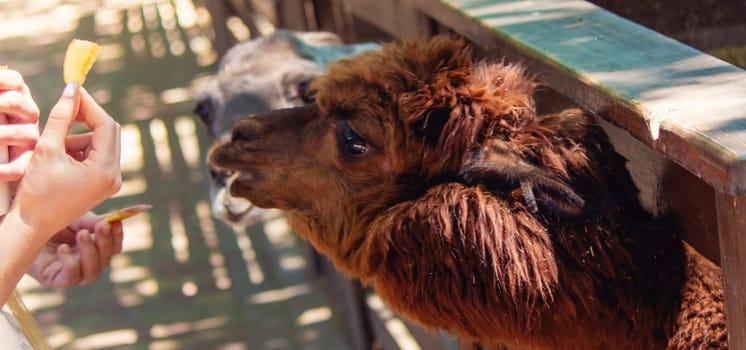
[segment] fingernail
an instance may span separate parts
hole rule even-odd
[[[58,248],[58,252],[62,253],[63,254],[67,254],[71,253],[71,249],[69,245],[62,243]]]
[[[90,241],[90,237],[91,233],[87,230],[83,229],[84,230],[79,231],[77,236],[78,240],[82,241],[83,242]]]
[[[63,97],[72,98],[74,98],[77,94],[79,90],[80,85],[76,82],[72,82],[68,84],[67,84],[62,94]]]

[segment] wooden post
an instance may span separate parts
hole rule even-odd
[[[332,286],[331,295],[335,310],[334,312],[339,314],[344,323],[343,327],[349,335],[353,350],[372,350],[375,339],[369,320],[369,311],[365,303],[365,290],[358,280],[351,280],[336,270],[330,261],[326,259],[322,259],[323,269],[329,279],[330,285]]]
[[[717,191],[716,198],[716,203],[721,255],[721,264],[725,285],[726,315],[728,326],[730,349],[737,350],[746,349],[746,303],[744,299],[746,295],[746,196],[733,196]]]
[[[342,0],[314,0],[314,12],[316,17],[317,29],[323,31],[329,31],[339,35],[344,42],[354,42],[356,38],[350,11]]]
[[[360,0],[348,0],[347,2],[352,8],[353,13],[359,17],[371,23],[374,23],[383,30],[389,34],[400,39],[408,40],[423,39],[429,38],[432,34],[433,29],[429,17],[424,14],[412,5],[411,0],[380,0],[375,2]]]
[[[229,30],[227,26],[226,21],[230,15],[229,5],[223,1],[203,1],[208,10],[212,18],[212,24],[215,36],[214,41],[214,46],[218,54],[222,56],[230,47],[236,43],[236,39]]]
[[[253,6],[253,1],[247,0],[229,0],[230,11],[231,15],[233,15],[241,19],[242,22],[246,25],[250,32],[250,37],[252,38],[257,37],[261,35],[260,31],[255,22],[255,17],[259,15]]]
[[[285,29],[303,31],[314,30],[316,29],[309,26],[306,10],[306,0],[284,0],[276,3],[277,9],[276,9],[278,16],[278,26]]]

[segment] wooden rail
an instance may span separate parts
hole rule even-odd
[[[418,39],[444,32],[460,34],[475,44],[483,55],[524,62],[553,90],[539,100],[539,108],[550,108],[557,104],[573,103],[599,115],[617,150],[630,160],[630,171],[641,190],[643,203],[653,212],[669,211],[678,214],[684,228],[684,238],[707,256],[721,265],[724,273],[730,349],[746,349],[746,72],[714,57],[618,16],[587,1],[570,0],[285,0],[272,21],[282,27],[307,30],[331,30],[348,40],[379,38]],[[372,332],[381,331],[380,320],[373,317]],[[374,334],[371,339],[383,338]]]

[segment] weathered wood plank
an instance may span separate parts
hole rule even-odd
[[[318,30],[325,31],[330,31],[335,33],[340,36],[343,41],[347,43],[354,42],[354,31],[352,27],[352,18],[348,15],[348,11],[344,3],[338,0],[314,0],[314,11]]]
[[[253,6],[253,2],[249,0],[229,0],[225,1],[220,1],[230,8],[230,14],[239,18],[246,25],[249,30],[251,37],[255,37],[260,36],[260,32],[256,25],[254,16],[257,16],[257,11]]]
[[[544,80],[554,89],[630,132],[634,136],[679,164],[717,189],[733,194],[746,194],[746,72],[740,69],[611,13],[585,1],[571,0],[544,0],[532,1],[510,0],[413,0],[413,4],[423,13],[452,28],[486,49],[500,52],[529,63],[532,68],[542,73]]]
[[[316,30],[309,24],[306,11],[306,0],[285,0],[283,1],[279,1],[274,5],[277,7],[276,12],[278,15],[277,21],[278,27],[293,30],[303,31]]]
[[[212,17],[212,24],[214,32],[214,46],[219,55],[223,55],[227,50],[237,42],[235,37],[230,32],[226,25],[226,21],[231,14],[231,12],[227,3],[220,1],[205,1],[205,4]]]
[[[746,230],[746,197],[735,197],[719,192],[716,201],[721,253],[721,263],[723,271],[725,286],[726,316],[729,327],[729,344],[731,349],[738,350],[746,349],[746,305],[743,301],[746,296],[746,246],[746,239],[742,236]]]
[[[401,39],[410,40],[429,38],[433,32],[428,18],[419,11],[410,3],[413,0],[379,0],[375,1],[357,0],[347,0],[347,3],[351,8],[355,15],[379,27],[388,33]]]

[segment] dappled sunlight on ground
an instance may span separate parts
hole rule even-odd
[[[86,89],[122,126],[122,161],[123,183],[122,190],[95,210],[101,212],[138,203],[154,204],[152,211],[126,220],[124,249],[96,284],[64,290],[44,289],[31,279],[24,279],[18,288],[55,349],[349,349],[325,295],[319,287],[325,281],[309,279],[305,248],[277,212],[269,212],[266,223],[244,230],[234,230],[211,218],[203,160],[210,143],[203,128],[192,116],[193,98],[213,70],[218,57],[211,43],[211,20],[207,10],[187,0],[153,1],[104,0],[47,1],[0,1],[0,62],[22,73],[44,117],[62,91],[62,61],[66,45],[74,38],[93,40],[102,45],[100,57],[86,81]],[[239,37],[246,28],[228,23]]]

